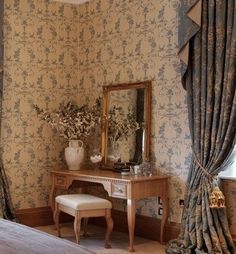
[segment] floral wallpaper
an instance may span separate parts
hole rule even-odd
[[[63,151],[65,146],[64,140],[60,138],[42,121],[37,117],[32,105],[37,103],[41,108],[48,109],[57,108],[60,102],[72,99],[76,100],[78,67],[77,62],[77,19],[78,15],[76,6],[57,3],[50,3],[46,0],[5,0],[5,36],[4,91],[2,133],[2,141],[4,166],[10,181],[10,188],[14,205],[18,209],[47,206],[50,184],[49,170],[53,169],[64,165]]]
[[[79,7],[79,72],[79,89],[86,99],[101,94],[103,85],[133,82],[145,80],[152,80],[153,87],[152,96],[152,125],[151,146],[153,167],[159,172],[170,176],[170,187],[169,191],[170,201],[170,221],[181,222],[182,209],[179,205],[179,200],[184,198],[186,180],[191,159],[191,146],[186,103],[186,94],[182,86],[180,78],[180,68],[177,45],[178,37],[178,9],[181,1],[177,0],[105,0],[94,0]],[[155,217],[159,217],[157,208],[160,206],[156,198],[140,200],[137,204],[138,213],[144,215]],[[229,216],[236,210],[236,193],[229,185],[228,192],[230,201]],[[126,210],[126,203],[115,199],[115,209]],[[236,224],[234,216],[231,221],[232,226]]]
[[[182,210],[179,206],[179,200],[184,198],[185,183],[191,158],[191,150],[186,101],[186,95],[181,83],[177,44],[178,8],[181,0],[93,0],[80,6],[51,2],[47,0],[5,0],[5,63],[2,142],[4,149],[4,163],[9,177],[14,206],[18,209],[47,206],[50,185],[49,172],[52,168],[65,166],[63,156],[65,144],[63,139],[59,138],[47,125],[39,120],[32,108],[33,102],[46,109],[58,107],[59,103],[65,100],[90,101],[102,94],[102,85],[152,80],[153,86],[152,97],[152,124],[151,147],[153,167],[159,172],[170,176],[170,221],[180,222]],[[155,217],[161,217],[157,214],[159,205],[156,197],[139,201],[137,207],[139,214]],[[115,209],[126,210],[126,204],[119,200],[115,200]],[[234,201],[236,196],[234,190],[230,192]],[[235,212],[235,201],[229,212]]]
[[[157,1],[153,0],[148,1],[142,0],[95,0],[80,6],[79,11],[79,32],[78,36],[79,44],[79,91],[86,99],[101,94],[103,85],[149,80],[153,80],[152,123],[152,159],[154,168],[160,172],[171,176],[170,185],[170,221],[180,222],[181,211],[178,200],[184,198],[185,181],[189,165],[190,155],[190,143],[185,96],[185,92],[181,86],[179,60],[177,56],[177,31],[178,19],[177,12],[179,1],[175,0],[168,1],[164,0]],[[156,197],[137,202],[138,214],[158,217],[158,202]],[[116,208],[125,210],[125,203],[116,200]]]

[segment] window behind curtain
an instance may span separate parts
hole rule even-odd
[[[230,179],[236,179],[236,147],[235,145],[233,152],[233,162],[230,166],[229,165],[227,169],[219,174],[221,178]]]

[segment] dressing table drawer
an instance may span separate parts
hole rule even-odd
[[[127,196],[127,186],[126,184],[118,183],[111,183],[111,196],[116,197],[122,198],[126,198]]]
[[[62,176],[55,176],[55,185],[59,187],[62,187],[66,188],[66,177]]]

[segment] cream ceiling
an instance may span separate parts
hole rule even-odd
[[[82,4],[89,1],[90,0],[50,0],[53,2],[61,2],[73,4]]]

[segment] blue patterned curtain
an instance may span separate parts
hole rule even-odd
[[[180,53],[184,61],[182,67],[182,80],[187,92],[189,121],[192,142],[193,160],[189,172],[187,183],[186,199],[181,226],[181,232],[178,239],[169,242],[167,249],[167,253],[189,253],[228,254],[236,252],[229,230],[225,208],[220,208],[214,209],[210,207],[209,199],[213,189],[214,177],[225,168],[229,162],[229,158],[236,141],[236,0],[199,0],[197,1],[185,0],[181,2],[181,21],[179,33],[179,39],[181,51]]]
[[[11,198],[10,196],[8,183],[5,171],[3,166],[2,159],[2,152],[0,152],[0,202],[1,200],[0,205],[1,212],[3,216],[5,219],[14,220],[16,216],[15,215],[12,204]],[[0,2],[0,54],[0,126],[1,126],[2,106],[3,86],[3,57],[4,59],[3,50],[3,26],[4,6],[4,1],[2,0]]]

